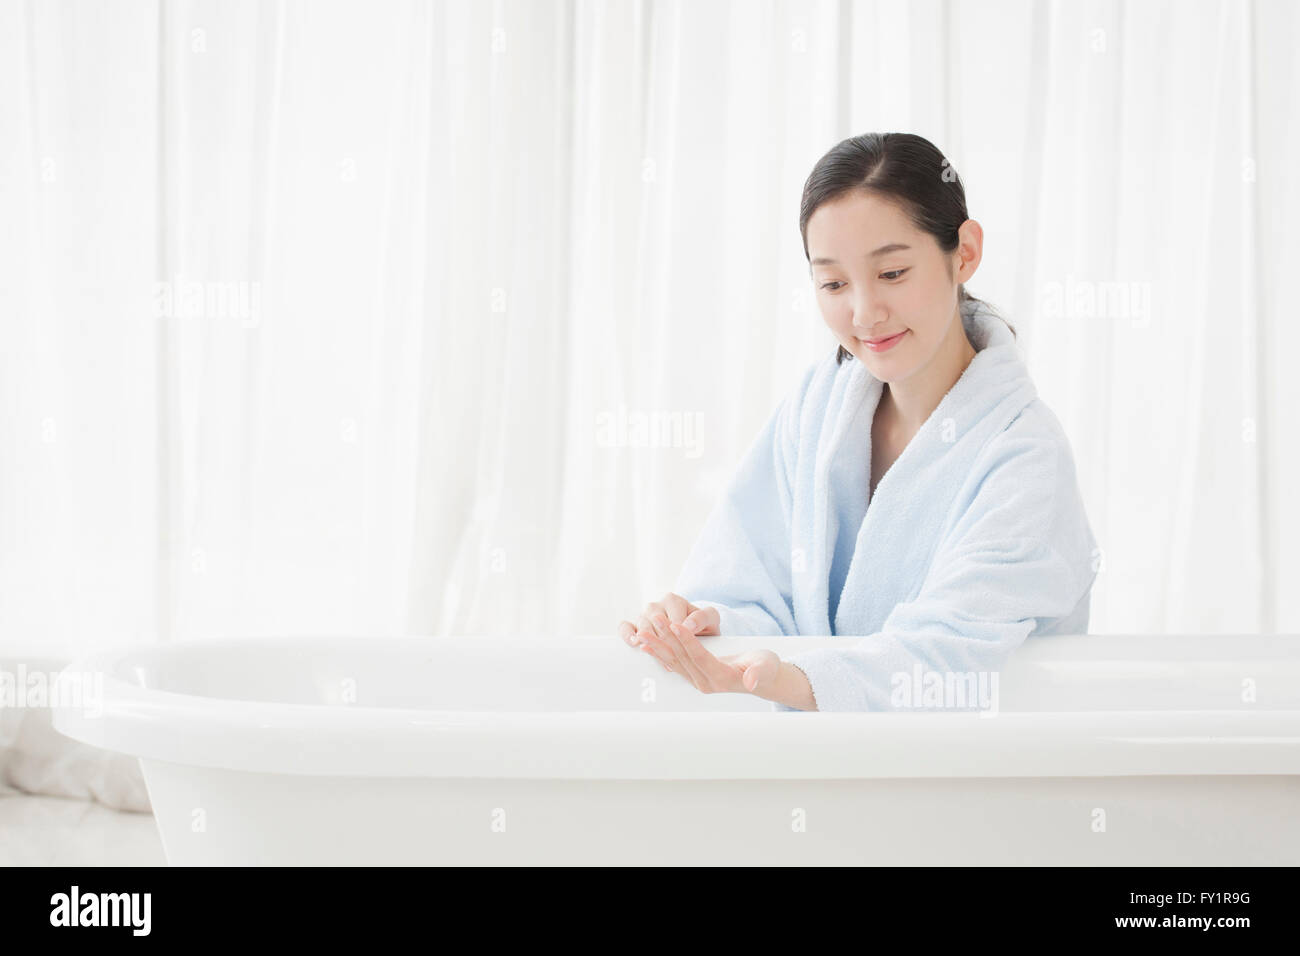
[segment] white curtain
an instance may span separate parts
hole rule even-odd
[[[101,644],[274,633],[605,633],[668,589],[713,500],[780,397],[833,341],[814,306],[797,228],[800,189],[816,158],[841,138],[865,131],[913,130],[935,141],[961,173],[986,256],[969,289],[1012,319],[1039,388],[1071,436],[1083,492],[1103,553],[1092,607],[1094,632],[1299,630],[1300,510],[1294,421],[1300,385],[1286,370],[1300,348],[1288,266],[1300,254],[1296,45],[1300,14],[1290,2],[536,2],[2,2],[0,25],[0,655],[65,658]]]

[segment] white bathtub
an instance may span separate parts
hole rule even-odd
[[[749,695],[704,695],[612,637],[552,641],[485,638],[287,638],[192,642],[100,654],[74,663],[65,674],[103,671],[103,709],[57,707],[54,727],[79,741],[138,756],[170,864],[1142,864],[1209,865],[1300,864],[1300,636],[1089,637],[1032,637],[999,676],[997,712],[779,713]],[[708,638],[717,654],[763,646],[780,652],[850,643],[842,638]]]

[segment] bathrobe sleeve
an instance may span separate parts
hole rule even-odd
[[[1077,487],[1068,446],[1038,435],[1017,437],[1005,431],[991,441],[968,480],[953,506],[955,515],[937,548],[920,590],[913,599],[896,605],[878,633],[865,636],[853,649],[816,649],[782,657],[802,669],[810,682],[819,711],[878,711],[910,709],[900,690],[919,663],[923,672],[968,674],[999,671],[1016,648],[1034,631],[1062,624],[1079,633],[1086,633],[1090,591],[1096,574],[1092,552],[1095,545]],[[773,710],[795,709],[775,702]]]
[[[720,615],[720,635],[771,636],[795,634],[791,578],[791,524],[798,421],[804,393],[816,367],[815,363],[806,372],[800,385],[781,402],[743,458],[725,493],[710,513],[675,583],[674,591],[698,607],[715,607]]]

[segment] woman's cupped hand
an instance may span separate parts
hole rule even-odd
[[[780,658],[773,651],[759,650],[730,655],[713,655],[698,638],[720,635],[720,616],[715,607],[696,607],[679,595],[670,592],[658,601],[648,603],[635,621],[624,620],[619,623],[619,635],[629,646],[654,656],[665,669],[682,675],[703,693],[753,693],[763,696],[762,691],[776,679],[780,666]]]

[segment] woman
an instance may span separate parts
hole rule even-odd
[[[620,635],[705,691],[755,693],[780,710],[862,711],[894,709],[896,677],[923,665],[935,673],[995,673],[1028,635],[1086,633],[1097,549],[1080,497],[1070,446],[1057,418],[1038,396],[1014,342],[1014,330],[964,291],[982,259],[982,228],[967,216],[963,185],[936,147],[919,136],[895,133],[855,136],[836,145],[816,164],[804,188],[799,225],[819,308],[840,347],[812,365],[770,418],[702,531],[673,590],[633,622],[620,622]],[[715,635],[861,635],[853,650],[808,650],[782,659],[770,651],[715,657],[696,638]]]

